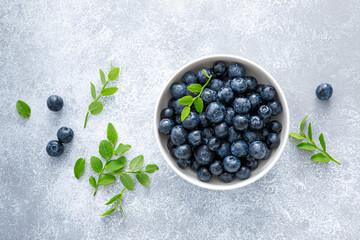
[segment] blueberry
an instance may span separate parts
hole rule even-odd
[[[224,137],[228,136],[229,132],[229,128],[225,122],[221,122],[221,123],[217,125],[213,128],[215,133],[215,136],[219,138],[226,138]]]
[[[238,113],[243,114],[247,114],[251,109],[251,105],[250,101],[246,98],[235,98],[234,103],[234,110]]]
[[[204,129],[203,130],[203,138],[208,139],[210,139],[213,135],[214,137],[214,130],[211,128],[206,128]]]
[[[174,126],[174,124],[173,120],[172,120],[168,118],[165,118],[161,120],[158,126],[158,129],[160,133],[165,135],[169,135]]]
[[[258,160],[253,160],[255,161],[246,161],[245,164],[246,167],[250,168],[251,171],[254,171],[258,166]]]
[[[232,87],[224,87],[222,88],[218,91],[217,98],[222,102],[226,104],[232,102],[234,98],[234,93],[231,88]]]
[[[180,104],[179,101],[180,100],[176,100],[175,102],[174,100],[173,107],[176,114],[181,114],[182,111],[185,106],[185,105]]]
[[[191,130],[197,127],[199,123],[199,117],[197,113],[191,111],[186,119],[182,122],[182,126],[186,129]]]
[[[331,97],[333,93],[333,88],[331,84],[327,83],[322,83],[317,87],[316,92],[316,94],[318,98],[318,99],[323,100],[329,100]]]
[[[233,126],[229,128],[229,132],[228,141],[231,142],[231,143],[241,139],[241,134],[235,130],[235,129]]]
[[[222,81],[218,79],[212,79],[209,84],[209,88],[215,91],[219,91],[224,85],[223,81]]]
[[[200,168],[200,164],[196,161],[192,161],[190,167],[191,165],[191,169],[195,171],[196,171]]]
[[[196,73],[190,72],[188,72],[183,75],[183,81],[186,83],[184,84],[190,85],[188,84],[193,84],[197,83],[197,78],[195,74]]]
[[[170,150],[174,148],[175,147],[177,146],[173,144],[175,143],[172,142],[170,138],[169,137],[167,144],[167,148]]]
[[[261,139],[263,140],[267,139],[267,136],[272,132],[267,128],[263,128],[260,133],[261,135]]]
[[[231,107],[227,107],[226,109],[225,118],[225,122],[229,125],[233,125],[233,117],[235,116],[235,112],[233,108]]]
[[[280,133],[282,129],[282,126],[280,122],[276,120],[272,121],[271,121],[269,125],[270,128],[272,132],[276,133]]]
[[[260,84],[258,84],[255,89],[255,92],[259,94],[261,93],[265,86],[266,85]]]
[[[218,176],[218,178],[221,182],[228,183],[232,181],[233,179],[233,174],[228,172],[225,172],[221,174]]]
[[[74,133],[72,129],[67,127],[62,127],[58,130],[57,134],[57,138],[58,138],[60,142],[64,143],[68,143],[71,142],[74,136]]]
[[[209,169],[212,174],[217,176],[223,173],[224,169],[223,170],[223,165],[221,161],[218,160],[216,161],[211,164]]]
[[[240,171],[235,172],[237,173],[235,174],[238,179],[243,180],[248,179],[250,177],[251,173],[251,172],[250,168],[246,167],[242,167],[238,170]]]
[[[231,154],[230,147],[230,143],[228,142],[223,142],[220,147],[216,152],[217,154],[220,158],[224,158],[229,155]]]
[[[224,75],[224,74],[226,70],[226,64],[222,61],[217,61],[219,62],[215,62],[213,66],[213,71],[216,76],[219,76]]]
[[[175,149],[174,154],[177,159],[190,159],[190,158],[192,155],[192,153],[190,145],[186,144],[178,146]]]
[[[229,65],[228,70],[228,77],[230,78],[241,77],[245,75],[245,69],[242,65],[237,63],[232,63],[234,64]]]
[[[231,87],[233,91],[233,92],[238,93],[244,93],[246,92],[248,87],[245,79],[240,77],[238,77],[234,78],[231,82]]]
[[[261,96],[257,93],[254,93],[250,94],[247,98],[249,99],[251,106],[251,110],[255,110],[262,104],[262,100]]]
[[[171,98],[168,103],[168,107],[170,108],[174,108],[174,102],[177,101],[173,98]]]
[[[227,87],[231,88],[231,80],[233,79],[228,78],[224,78],[226,79],[223,79],[224,86],[222,87]]]
[[[215,102],[215,100],[216,102],[217,92],[209,88],[205,88],[202,93],[201,96],[202,99],[205,104],[210,104],[211,102]]]
[[[242,115],[238,115],[233,118],[233,125],[235,129],[239,131],[243,131],[247,129],[249,125],[249,119],[245,116]]]
[[[232,143],[231,147],[231,151],[232,155],[236,156],[237,157],[244,157],[248,154],[249,150],[248,144],[244,141],[243,140],[239,140],[233,143]]]
[[[274,133],[270,133],[267,138],[267,144],[270,149],[277,148],[280,144],[280,139],[278,135],[279,134]]]
[[[268,105],[271,109],[272,111],[271,115],[274,116],[275,116],[281,113],[282,111],[282,106],[280,102],[276,100],[269,102]]]
[[[64,152],[64,148],[63,144],[59,141],[55,140],[53,140],[49,142],[46,147],[46,150],[49,155],[53,157],[59,157]]]
[[[179,167],[183,169],[185,169],[190,165],[191,161],[190,159],[177,159],[176,162]]]
[[[195,152],[194,157],[195,155],[195,160],[199,162],[200,165],[207,165],[211,163],[214,158],[214,154],[209,148],[207,145],[202,145],[196,149]]]
[[[266,146],[263,142],[259,141],[254,141],[256,142],[252,142],[249,146],[249,154],[256,159],[262,159],[266,154]]]
[[[276,92],[274,88],[275,87],[269,86],[271,85],[266,85],[263,89],[260,94],[263,100],[268,101],[273,100],[276,94]]]
[[[56,111],[54,112],[60,111],[63,107],[64,103],[62,98],[56,95],[51,95],[47,100],[47,104],[48,108],[52,111]]]
[[[212,75],[211,74],[210,70],[209,69],[204,67],[205,68],[202,68],[198,70],[197,74],[197,78],[200,84],[205,84],[207,82],[208,78],[204,73],[203,70],[204,69],[208,76]]]
[[[246,81],[248,88],[247,90],[250,92],[256,91],[255,90],[258,83],[256,79],[257,78],[255,78],[251,76],[247,76],[243,78],[246,80]]]
[[[247,156],[246,154],[245,160],[248,161],[253,161],[256,159],[254,158],[248,154]]]
[[[212,151],[216,151],[220,148],[221,144],[221,140],[220,139],[215,137],[211,137],[211,139],[210,137],[207,144],[210,150]]]
[[[225,107],[219,103],[217,102],[211,102],[207,107],[205,111],[206,117],[209,121],[214,123],[218,123],[224,120],[225,116]]]
[[[170,137],[172,142],[177,146],[181,145],[185,143],[186,143],[187,139],[187,132],[184,127],[180,126],[182,125],[178,125],[172,128]]]
[[[258,112],[259,117],[263,119],[268,118],[271,116],[272,112],[271,108],[265,105],[263,105],[259,107]]]
[[[176,115],[175,117],[175,121],[177,125],[181,125],[182,123],[181,119],[181,115]]]
[[[184,96],[185,96],[186,90],[186,85],[182,82],[177,82],[173,84],[172,85],[170,89],[170,92],[175,99],[178,99]]]
[[[205,128],[209,126],[209,122],[206,117],[206,115],[203,111],[202,113],[198,114],[199,118],[199,123],[201,127]]]
[[[197,176],[199,180],[205,182],[209,182],[212,176],[212,175],[208,169],[204,167],[201,167],[197,172]]]
[[[254,130],[259,130],[263,128],[264,124],[264,123],[260,117],[255,115],[251,117],[250,120],[250,128]]]
[[[269,158],[271,154],[271,151],[273,150],[266,148],[266,155],[261,159],[259,160],[265,160]]]
[[[168,107],[168,108],[163,109],[160,116],[162,120],[163,119],[166,118],[170,118],[170,119],[174,117],[175,116],[175,112],[173,108]]]
[[[250,131],[246,131],[244,134],[244,140],[249,144],[256,141],[261,140],[261,137],[259,133],[258,132]]]
[[[188,140],[191,145],[193,146],[197,146],[201,145],[202,141],[202,132],[199,130],[195,130],[191,132],[190,132],[188,136]]]
[[[241,166],[241,162],[237,157],[233,156],[230,155],[230,156],[225,157],[223,161],[224,169],[228,172],[229,172],[233,173],[238,171]]]

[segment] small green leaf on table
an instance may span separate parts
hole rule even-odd
[[[102,140],[100,143],[99,147],[99,151],[100,155],[104,158],[109,158],[113,156],[113,148],[110,142],[106,141],[107,140]]]
[[[89,182],[92,187],[95,188],[96,188],[96,181],[94,177],[92,176],[89,177]]]
[[[101,83],[104,85],[106,82],[105,76],[104,72],[100,69],[99,70],[101,81]]]
[[[102,214],[101,216],[105,216],[109,215],[116,210],[115,209],[114,207],[113,209],[111,209]]]
[[[92,168],[94,172],[99,173],[100,173],[103,167],[102,161],[98,158],[94,156],[93,155],[90,159],[90,163]]]
[[[107,132],[107,137],[110,142],[114,144],[117,142],[118,136],[115,128],[112,123],[108,123]]]
[[[144,173],[137,173],[136,176],[137,179],[140,184],[146,187],[148,187],[150,183],[150,181],[148,175]]]
[[[95,100],[96,98],[96,90],[94,85],[91,81],[90,83],[91,85],[91,94],[93,99]]]
[[[146,172],[149,173],[153,173],[158,170],[159,170],[158,166],[155,164],[148,164],[145,169]]]
[[[24,118],[29,118],[31,114],[31,110],[29,106],[24,102],[20,100],[18,100],[16,104],[16,108],[19,115]]]
[[[116,180],[115,176],[111,175],[106,175],[102,176],[99,180],[99,184],[103,185],[107,185],[115,181],[116,181]]]
[[[330,161],[330,158],[322,153],[318,153],[314,155],[311,158],[311,160],[319,162],[324,162],[326,163]]]
[[[108,96],[112,95],[117,92],[118,88],[116,87],[107,87],[109,88],[105,88],[101,91],[101,95],[104,96]]]
[[[298,143],[297,147],[302,149],[309,150],[314,150],[316,149],[314,145],[312,143],[304,142],[299,144]]]
[[[294,138],[299,140],[304,139],[304,136],[302,134],[298,133],[290,133],[289,135]]]
[[[131,147],[130,145],[127,145],[120,143],[118,147],[115,151],[115,155],[119,155],[123,154],[132,148]]]
[[[106,204],[105,202],[105,205],[109,205],[114,202],[121,197],[122,194],[118,194],[116,195],[110,199]]]
[[[117,67],[116,68],[112,68],[109,73],[108,75],[108,79],[111,81],[113,81],[117,79],[118,78],[120,69]]]
[[[74,173],[76,178],[79,179],[80,177],[83,173],[85,166],[85,159],[83,158],[78,158],[76,162],[74,168]]]
[[[131,177],[127,174],[121,174],[120,179],[122,183],[124,186],[125,187],[129,190],[132,191],[134,190],[134,183]]]
[[[140,155],[136,157],[130,162],[129,166],[130,170],[136,172],[134,171],[138,171],[142,168],[144,161],[144,156],[142,155]]]
[[[322,147],[325,152],[326,150],[326,145],[323,133],[321,133],[319,137],[319,140]]]
[[[103,106],[102,102],[98,101],[96,101],[92,102],[89,106],[89,110],[92,115],[96,115],[102,112],[103,108]]]

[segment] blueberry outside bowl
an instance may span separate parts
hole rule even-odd
[[[263,68],[250,60],[240,57],[229,55],[212,55],[198,59],[184,66],[171,77],[161,92],[155,107],[154,118],[154,127],[155,137],[160,150],[168,165],[180,176],[187,181],[200,187],[215,190],[230,190],[243,187],[254,182],[262,177],[273,167],[280,157],[284,149],[288,139],[290,119],[288,105],[284,94],[279,85],[271,75]],[[170,87],[174,82],[181,81],[184,74],[189,71],[195,72],[202,67],[206,67],[211,68],[216,61],[223,61],[228,65],[232,63],[240,63],[246,68],[246,75],[253,76],[257,79],[259,84],[270,84],[276,89],[279,101],[281,102],[283,109],[282,113],[271,119],[280,121],[283,127],[279,136],[281,141],[280,146],[272,151],[271,157],[264,161],[259,161],[259,167],[251,173],[251,177],[245,180],[241,180],[235,179],[229,183],[220,182],[216,177],[213,177],[210,182],[203,182],[198,179],[195,172],[190,168],[184,169],[179,168],[167,148],[167,141],[170,136],[162,135],[158,132],[158,126],[160,119],[160,112],[167,106],[168,102],[171,98]]]

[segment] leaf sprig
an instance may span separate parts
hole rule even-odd
[[[203,91],[210,81],[212,77],[212,75],[209,76],[203,68],[203,72],[208,79],[206,83],[202,86],[199,84],[193,84],[187,87],[188,90],[193,93],[200,93],[195,97],[189,96],[185,96],[181,98],[178,102],[183,105],[185,105],[181,113],[181,121],[183,121],[189,116],[192,104],[194,104],[195,108],[196,109],[198,113],[202,113],[204,105],[202,98],[201,100],[201,95]]]
[[[143,171],[144,156],[140,155],[136,157],[130,162],[128,171],[124,171],[126,164],[126,158],[123,156],[119,156],[130,150],[131,146],[121,143],[116,147],[118,136],[115,128],[112,123],[109,123],[107,129],[107,140],[102,140],[99,145],[99,152],[101,157],[105,159],[105,163],[97,157],[93,156],[90,159],[90,165],[94,172],[98,174],[97,180],[94,176],[89,176],[89,183],[94,189],[94,196],[95,196],[100,185],[104,186],[112,183],[116,181],[115,175],[120,175],[120,180],[124,187],[120,194],[118,194],[111,198],[105,205],[109,205],[116,202],[113,208],[105,212],[101,216],[109,215],[116,210],[119,205],[124,217],[125,214],[122,208],[121,203],[124,192],[127,190],[133,191],[135,183],[129,174],[135,174],[138,181],[142,186],[148,187],[150,183],[149,176],[145,173],[153,173],[159,169],[156,164],[148,164]],[[79,179],[85,168],[85,158],[79,158],[76,162],[74,168],[74,173],[76,178]],[[116,157],[112,159],[115,155]]]
[[[319,139],[322,148],[318,147],[315,143],[313,139],[311,122],[309,123],[308,128],[308,137],[305,133],[303,129],[306,118],[307,120],[307,115],[302,121],[300,127],[300,133],[290,133],[289,135],[294,138],[300,140],[306,139],[309,142],[303,142],[297,145],[298,148],[310,151],[316,150],[320,151],[320,153],[314,154],[311,158],[311,160],[318,162],[323,162],[327,163],[331,160],[340,165],[342,165],[337,161],[328,153],[326,149],[326,145],[323,133],[320,134]]]
[[[114,68],[113,67],[111,62],[111,69],[109,73],[108,74],[108,78],[106,81],[104,72],[100,69],[99,69],[102,86],[101,90],[98,96],[96,96],[96,90],[95,85],[91,82],[90,81],[91,89],[91,95],[94,101],[89,105],[84,124],[84,128],[86,128],[87,122],[88,117],[90,112],[92,115],[96,115],[102,112],[103,108],[103,103],[99,101],[100,97],[104,96],[108,96],[112,95],[116,93],[118,89],[117,87],[110,87],[106,88],[106,87],[109,82],[110,81],[114,81],[118,79],[120,69],[118,67]]]

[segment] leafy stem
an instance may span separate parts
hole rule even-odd
[[[99,173],[98,179],[96,183],[96,185],[93,196],[94,196],[96,195],[99,184],[99,181],[102,175],[104,170],[105,170],[105,167],[110,159],[111,158],[107,158],[107,159],[104,166],[100,172]]]

